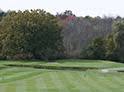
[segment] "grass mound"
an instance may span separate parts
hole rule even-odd
[[[100,69],[97,67],[79,67],[73,66],[75,67],[67,66],[56,66],[42,65],[32,65],[18,64],[5,64],[6,66],[17,67],[27,67],[41,69],[47,69],[60,70],[74,70],[85,71],[91,69]]]

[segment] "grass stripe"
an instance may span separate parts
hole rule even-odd
[[[113,79],[113,76],[109,76],[109,75],[103,77],[102,76],[101,81],[104,80],[103,84],[108,86],[105,87],[108,88],[113,92],[119,92],[119,89],[118,86],[119,88],[118,84],[115,83]]]
[[[14,83],[10,83],[6,85],[5,88],[5,92],[16,92],[16,84]]]
[[[75,86],[69,85],[69,81],[66,80],[68,79],[66,79],[64,74],[62,73],[67,71],[60,71],[62,72],[59,71],[57,72],[56,72],[59,79],[59,80],[64,88],[64,91],[71,92],[72,92],[71,87],[73,88]]]
[[[68,72],[62,72],[58,74],[58,75],[61,80],[64,85],[65,83],[64,87],[65,85],[67,89],[68,88],[70,92],[74,91],[72,89],[76,88],[75,87],[75,86],[71,81],[67,79],[66,74],[63,74]]]
[[[124,92],[124,91],[121,91],[122,89],[120,85],[119,86],[119,82],[116,81],[113,74],[101,74],[97,73],[95,74],[91,73],[90,75],[93,79],[94,77],[94,81],[95,80],[104,88],[102,89],[106,91],[105,92]],[[118,78],[119,79],[121,79],[119,75]],[[123,81],[122,79],[121,81]],[[108,90],[109,91],[107,91],[107,90]]]
[[[23,81],[20,81],[16,82],[16,92],[26,92],[26,86],[25,81],[21,80]]]
[[[49,75],[51,77],[53,84],[54,82],[54,87],[55,85],[58,91],[59,92],[69,92],[69,90],[65,85],[65,83],[64,85],[58,75],[58,74],[62,72],[50,72]]]
[[[5,92],[5,85],[0,85],[0,92]]]
[[[78,92],[87,92],[87,89],[83,86],[84,84],[82,86],[80,79],[78,78],[77,72],[63,72],[63,73],[65,77],[65,80],[66,78],[69,83],[70,85],[71,83],[70,89],[73,90],[73,92],[75,92],[75,91]],[[77,77],[73,76],[76,75]],[[71,86],[72,86],[72,87],[71,88]]]
[[[99,92],[98,90],[100,89],[99,85],[97,85],[97,82],[95,81],[95,83],[94,82],[93,79],[91,78],[91,76],[89,77],[89,74],[87,72],[81,73],[78,75],[80,79],[81,83],[84,83],[84,87],[87,88],[88,92]],[[100,90],[100,92],[103,92]],[[98,86],[98,87],[97,86]]]
[[[121,91],[119,92],[124,92],[124,86],[123,88],[124,84],[124,81],[123,83],[124,77],[124,76],[120,77],[120,75],[118,79],[118,76],[113,76],[113,81],[114,79],[116,86],[117,84],[117,88],[119,91],[117,92]]]
[[[83,77],[82,74],[84,75],[85,72],[74,72],[76,73],[71,73],[72,78],[70,79],[73,79],[76,83],[78,89],[80,89],[80,91],[87,92],[92,92],[90,90],[90,86],[88,84],[85,80],[82,80]]]
[[[112,92],[111,87],[109,87],[110,85],[107,81],[106,83],[106,78],[104,76],[97,74],[99,73],[93,72],[95,73],[90,73],[89,77],[90,75],[90,79],[91,77],[94,82],[96,81],[97,82],[97,86],[98,84],[102,90],[100,91],[103,92]]]
[[[44,77],[43,79],[42,75],[38,76],[35,80],[36,82],[37,92],[47,92],[47,87],[45,82],[44,81]]]
[[[124,85],[124,81],[123,83],[124,79],[124,76],[113,76],[113,80],[118,83],[115,84],[117,84]]]
[[[32,77],[40,74],[40,72],[38,71],[34,71],[30,72],[25,72],[16,74],[9,76],[5,76],[3,80],[0,81],[1,83],[5,83],[10,82],[21,80],[23,79]]]
[[[25,81],[26,83],[26,92],[37,92],[36,81],[33,79],[29,79]]]
[[[81,78],[83,82],[84,81],[88,84],[86,85],[90,87],[90,92],[112,92],[110,91],[106,89],[105,90],[103,86],[100,85],[102,84],[99,84],[98,80],[96,80],[98,79],[93,76],[92,77],[92,73],[91,75],[90,72],[86,72],[85,75],[80,74],[82,75],[79,77],[83,77]],[[94,73],[93,73],[93,75],[97,75]]]
[[[45,92],[58,92],[58,91],[55,85],[54,84],[55,81],[53,82],[50,76],[50,72],[46,72],[48,71],[44,72],[44,74],[42,76],[44,83],[44,84],[46,87]]]

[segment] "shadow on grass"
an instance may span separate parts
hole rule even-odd
[[[46,65],[48,66],[44,65],[31,65],[17,64],[5,64],[6,66],[13,67],[27,67],[39,69],[45,69],[58,70],[74,70],[83,71],[95,69],[101,69],[97,67],[78,67],[74,66],[76,67],[66,66],[52,66]]]
[[[2,66],[1,68],[0,66],[0,70],[2,70],[9,67],[5,66]]]

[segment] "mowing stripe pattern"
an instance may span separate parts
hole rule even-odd
[[[4,69],[0,70],[0,92],[124,92],[124,75],[123,73],[119,73],[103,74],[96,71],[76,71],[58,70],[47,70],[28,68],[12,68],[8,69]]]

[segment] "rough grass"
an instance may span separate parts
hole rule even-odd
[[[124,65],[119,63],[109,62],[105,61],[85,60],[60,60],[60,61],[52,63],[38,62],[24,62],[14,61],[16,62],[2,61],[0,63],[0,67],[5,67],[7,68],[0,69],[0,92],[124,92],[124,73],[119,72],[103,73],[98,69],[99,70],[95,69],[94,70],[90,69],[86,71],[78,71],[72,70],[74,71],[68,70],[60,70],[44,69],[40,69],[21,67],[6,67],[6,64],[15,64],[20,65],[18,64],[31,65],[37,65],[52,66],[52,67],[56,66],[77,67],[96,67],[100,68],[101,67],[103,68],[124,67]]]

